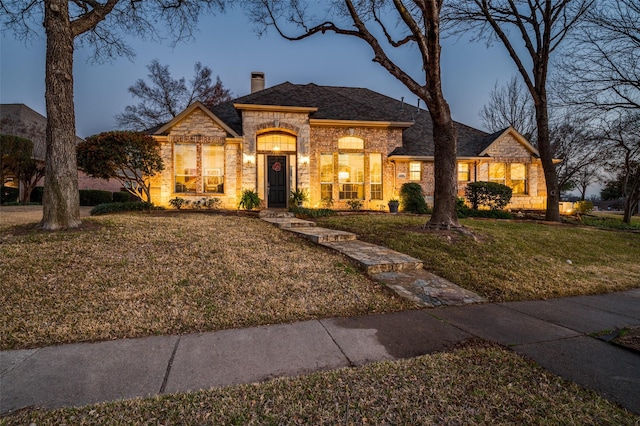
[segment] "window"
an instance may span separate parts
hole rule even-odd
[[[364,140],[360,138],[350,136],[348,137],[343,137],[338,140],[338,148],[341,150],[364,150]]]
[[[187,194],[192,193],[224,193],[224,146],[199,143],[174,143],[174,192]]]
[[[285,133],[267,133],[269,134],[258,135],[257,140],[257,147],[258,151],[267,151],[276,152],[281,151],[296,152],[296,137]]]
[[[333,154],[321,154],[321,159],[320,163],[321,171],[320,170],[321,178],[321,199],[327,201],[333,199],[333,183],[334,179],[333,162]]]
[[[471,180],[470,177],[470,164],[468,163],[458,163],[458,181],[467,182]]]
[[[339,153],[338,173],[339,193],[339,199],[364,199],[364,153]]]
[[[527,194],[527,168],[525,163],[489,163],[489,181],[498,183],[509,186],[512,190],[514,194]]]
[[[414,181],[420,181],[421,179],[421,162],[410,162],[409,165],[409,180]]]
[[[176,144],[174,147],[174,162],[175,192],[178,193],[193,193],[197,192],[198,169],[197,166],[197,148],[195,144]]]
[[[369,158],[370,174],[370,180],[371,200],[383,200],[382,185],[382,155],[378,153],[379,154],[370,154]]]
[[[505,185],[506,183],[506,172],[504,163],[489,163],[489,181],[499,183]]]
[[[510,173],[511,187],[513,191],[513,194],[527,194],[527,183],[526,164],[522,163],[510,163]]]
[[[204,185],[203,192],[208,193],[224,193],[224,146],[218,145],[202,145],[202,161],[203,183]]]

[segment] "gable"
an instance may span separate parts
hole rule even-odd
[[[539,153],[525,138],[512,128],[508,128],[497,136],[480,154],[480,156],[486,156],[498,159],[528,159],[532,156],[539,157]]]
[[[182,136],[199,135],[211,137],[220,137],[224,138],[229,135],[232,137],[238,137],[238,134],[228,126],[200,102],[196,101],[177,116],[163,126],[153,132],[154,135],[165,135],[170,134],[176,136]]]

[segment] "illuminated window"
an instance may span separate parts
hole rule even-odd
[[[197,192],[198,171],[197,164],[197,146],[194,144],[176,144],[174,147],[174,169],[175,191],[177,193],[193,193]]]
[[[420,181],[421,179],[421,162],[410,162],[409,165],[409,180],[414,181]]]
[[[505,185],[506,183],[506,172],[504,163],[489,163],[489,181],[499,183]]]
[[[285,133],[268,133],[257,136],[257,147],[258,151],[266,151],[277,152],[281,151],[288,152],[296,152],[296,137]]]
[[[333,154],[321,154],[321,160],[320,164],[321,170],[321,199],[327,201],[333,199],[333,184],[334,180],[333,163]]]
[[[527,194],[527,181],[526,164],[522,163],[510,163],[510,175],[511,187],[514,194]]]
[[[343,137],[338,140],[338,148],[341,150],[364,150],[364,140],[360,138],[350,136],[348,137]]]
[[[356,199],[364,199],[364,153],[339,153],[338,171],[339,197],[341,200]]]
[[[470,164],[468,163],[458,163],[458,181],[466,182],[470,181]]]
[[[370,178],[371,200],[383,200],[382,185],[382,154],[370,154],[369,160],[370,166]]]
[[[224,193],[224,146],[218,145],[202,145],[202,161],[203,183],[204,187],[202,192],[209,193]]]

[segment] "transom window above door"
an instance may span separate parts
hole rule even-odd
[[[296,137],[286,133],[265,133],[257,136],[257,151],[280,152],[296,152]]]

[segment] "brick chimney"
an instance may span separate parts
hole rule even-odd
[[[265,89],[265,76],[263,72],[252,72],[251,75],[251,93],[254,93]]]

